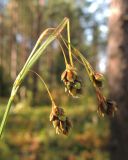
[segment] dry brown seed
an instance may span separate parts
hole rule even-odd
[[[60,134],[61,132],[59,127],[56,127],[56,134]]]
[[[57,120],[57,116],[53,115],[53,113],[51,111],[50,117],[50,121],[54,121]]]
[[[71,82],[75,82],[73,81],[75,80],[77,75],[76,70],[75,68],[68,64],[66,67],[65,71],[63,72],[61,76],[61,80],[65,82],[63,83],[69,82],[67,81]]]
[[[103,85],[103,79],[104,79],[102,74],[100,73],[95,72],[92,76],[92,78],[97,87],[102,87]]]
[[[66,125],[65,121],[60,121],[60,127],[62,131],[62,132],[66,129]]]
[[[107,109],[106,113],[111,116],[115,116],[114,115],[117,110],[117,106],[116,102],[115,102],[111,100],[107,100],[106,102],[107,106]]]
[[[53,120],[53,126],[54,128],[59,127],[59,120],[55,120],[54,122]]]
[[[103,80],[104,78],[104,77],[101,73],[95,72],[94,75],[95,79],[98,80]]]
[[[76,73],[70,70],[67,70],[67,80],[70,82],[74,82],[76,78]]]
[[[66,79],[67,75],[67,71],[65,70],[61,75],[61,80],[64,81]]]

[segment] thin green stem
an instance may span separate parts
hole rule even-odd
[[[88,61],[87,62],[86,58],[75,48],[74,48],[76,52],[77,50],[77,53],[81,59],[84,65],[90,79],[90,80],[92,83],[95,89],[97,90],[97,87],[93,80],[93,77],[92,76],[95,72]]]
[[[5,111],[3,119],[1,124],[0,131],[0,137],[1,137],[3,132],[3,128],[4,128],[7,120],[8,114],[10,110],[10,107],[12,103],[13,99],[11,98],[10,98],[7,105],[6,111]]]
[[[58,41],[58,42],[63,54],[65,62],[66,67],[68,63],[67,60],[66,55],[62,46],[59,40]]]
[[[90,64],[82,54],[75,48],[74,47],[74,51],[73,54],[75,51],[76,55],[78,55],[80,57],[86,68],[87,71],[88,69],[88,74],[91,75],[92,75],[93,71],[94,72]]]
[[[63,42],[65,45],[68,50],[68,46],[63,36],[60,34],[60,37]]]
[[[54,104],[55,106],[55,103],[49,89],[47,85],[43,79],[39,74],[32,70],[29,70],[33,73],[36,74],[43,83],[47,91],[53,105]]]
[[[75,51],[73,53],[77,56],[81,57],[81,59],[82,57],[86,65],[87,68],[88,66],[89,71],[93,73],[94,73],[94,69],[92,68],[90,64],[80,51],[77,49],[71,44],[70,44],[71,48]],[[69,43],[60,33],[60,36],[66,47],[68,47],[67,43],[68,44]],[[83,61],[82,60],[82,62],[83,62]]]
[[[90,77],[90,71],[88,67],[87,63],[85,63],[85,61],[81,55],[80,57],[83,63],[88,74],[91,81],[92,82],[93,82],[92,77],[91,75]]]
[[[68,46],[62,35],[60,33],[60,37],[64,44],[67,49],[68,49]],[[80,64],[84,66],[84,64],[75,56],[77,55],[72,54],[72,55]]]
[[[70,23],[68,19],[67,26],[67,32],[68,42],[69,56],[70,62],[73,67],[73,62],[71,49],[71,45],[69,44],[71,44],[70,35]]]
[[[7,121],[9,110],[10,112],[11,105],[13,101],[15,94],[18,89],[19,88],[15,88],[15,92],[14,90],[13,94],[11,94],[11,95],[8,102],[4,115],[1,123],[0,130],[0,136],[1,138],[3,131],[4,126],[5,127]]]

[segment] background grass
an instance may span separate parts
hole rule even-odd
[[[109,137],[109,124],[106,118],[99,118],[96,112],[96,107],[93,102],[89,105],[69,106],[65,106],[65,110],[71,118],[73,122],[73,127],[69,135],[70,136],[56,135],[55,131],[52,125],[49,121],[50,106],[43,106],[32,108],[25,103],[20,103],[16,105],[17,106],[12,108],[4,134],[3,139],[0,143],[0,160],[11,160],[9,159],[18,160],[32,160],[36,159],[41,160],[84,160],[108,160],[109,156],[106,150],[107,144]],[[0,106],[1,109],[0,114],[1,119],[4,111],[5,104]]]

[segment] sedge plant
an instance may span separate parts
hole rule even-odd
[[[108,115],[113,116],[116,110],[117,106],[115,102],[107,99],[104,95],[103,97],[102,91],[103,75],[94,71],[87,59],[84,57],[82,53],[71,44],[70,33],[70,25],[69,20],[66,16],[59,25],[55,28],[49,28],[42,32],[28,58],[26,62],[17,77],[13,85],[9,100],[5,111],[3,117],[0,127],[0,137],[2,137],[2,134],[4,130],[8,117],[11,106],[16,95],[22,83],[27,75],[29,71],[34,72],[40,79],[45,86],[51,100],[52,105],[52,109],[50,115],[50,121],[52,122],[57,134],[63,133],[62,134],[66,135],[70,132],[69,131],[72,126],[72,124],[70,120],[66,115],[63,108],[57,106],[54,100],[53,99],[48,87],[42,77],[37,73],[31,70],[32,67],[37,61],[45,52],[44,52],[47,47],[55,40],[59,41],[59,45],[63,54],[65,63],[65,69],[61,76],[61,80],[62,80],[65,86],[65,91],[70,95],[75,98],[82,94],[82,89],[83,87],[81,79],[78,74],[78,72],[73,62],[73,57],[77,58],[78,61],[84,66],[93,86],[95,90],[98,102],[98,113],[103,116],[104,114]],[[64,48],[65,46],[68,50],[69,60],[67,60],[66,55],[64,51],[64,49],[61,44],[63,41]],[[65,28],[67,31],[67,39],[65,39],[62,35],[62,33]]]

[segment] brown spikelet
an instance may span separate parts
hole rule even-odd
[[[72,124],[68,117],[66,116],[63,108],[59,107],[58,107],[54,105],[52,108],[52,110],[50,114],[50,120],[53,124],[53,126],[55,129],[57,134],[60,134],[61,133],[65,135],[69,135],[68,134],[72,126]]]
[[[75,68],[68,64],[66,67],[65,71],[63,72],[61,76],[61,80],[64,82],[65,86],[65,91],[69,93],[71,96],[76,97],[82,93],[82,83],[78,76]]]

